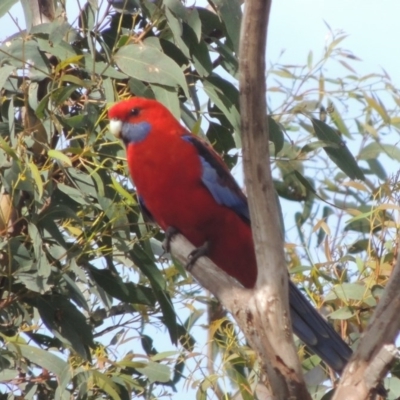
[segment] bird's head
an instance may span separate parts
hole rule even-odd
[[[166,127],[174,127],[179,124],[167,108],[157,101],[138,97],[135,97],[128,100],[124,100],[116,104],[109,109],[108,114],[110,122],[110,131],[116,136],[122,139],[126,146],[139,143],[145,139],[152,132],[159,132],[166,129]]]

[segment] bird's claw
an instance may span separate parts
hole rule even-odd
[[[188,256],[188,261],[185,267],[186,270],[190,272],[194,265],[201,256],[206,256],[209,250],[209,243],[205,242],[203,245],[193,250]],[[180,233],[175,227],[170,226],[166,229],[165,234],[165,238],[163,242],[163,247],[167,253],[171,253],[171,242],[174,236]]]
[[[164,248],[166,252],[170,253],[171,251],[171,242],[174,236],[178,234],[179,232],[177,229],[171,226],[167,228],[165,232],[165,239],[163,242],[163,248]]]
[[[186,265],[186,270],[190,272],[192,269],[194,265],[200,257],[205,256],[208,254],[209,248],[209,242],[205,242],[203,245],[195,249],[189,254],[188,258],[189,260]]]

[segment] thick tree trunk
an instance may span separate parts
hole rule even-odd
[[[269,379],[273,394],[280,399],[306,399],[310,397],[306,389],[300,364],[294,344],[291,326],[288,296],[288,277],[284,252],[284,241],[279,217],[280,213],[276,199],[269,161],[269,139],[267,121],[265,62],[266,41],[271,2],[267,0],[247,0],[245,6],[241,34],[239,59],[240,81],[240,103],[244,169],[258,268],[258,278],[255,292],[248,301],[256,310],[254,325],[262,339],[257,344],[263,348],[262,359]],[[252,321],[247,320],[247,329],[252,328]]]

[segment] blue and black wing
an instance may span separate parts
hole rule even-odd
[[[197,150],[203,168],[202,181],[214,198],[217,203],[228,207],[232,209],[242,218],[249,223],[250,219],[247,199],[232,175],[217,153],[205,142],[193,135],[188,134],[181,137],[192,144]]]

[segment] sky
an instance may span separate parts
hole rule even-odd
[[[273,2],[268,33],[267,62],[274,62],[279,59],[280,63],[289,64],[295,64],[304,63],[310,50],[314,52],[316,57],[321,54],[329,33],[326,23],[334,30],[341,30],[349,35],[343,43],[343,47],[349,49],[362,60],[357,64],[357,70],[362,74],[379,71],[382,67],[387,71],[396,85],[400,87],[400,25],[398,21],[400,14],[400,0],[382,0],[378,2],[370,0],[278,0]],[[1,24],[0,41],[4,40],[7,36],[17,32],[10,16],[6,15],[1,18]],[[190,389],[186,387],[173,396],[174,400],[182,400],[192,396]],[[68,16],[77,15],[76,0],[67,0]],[[19,4],[13,7],[12,14],[23,26],[23,15]],[[198,2],[188,0],[187,5],[197,4],[204,5],[204,1]],[[399,165],[393,164],[393,171],[387,172],[395,172]]]
[[[349,49],[362,60],[357,67],[361,73],[373,72],[382,66],[392,77],[395,82],[400,83],[399,69],[400,57],[400,25],[398,21],[400,10],[400,2],[396,0],[383,0],[378,3],[371,0],[339,0],[335,1],[319,0],[282,0],[272,2],[272,6],[268,36],[267,59],[276,60],[282,49],[286,51],[281,61],[290,62],[297,62],[306,58],[309,50],[321,51],[329,32],[324,21],[334,30],[341,30],[348,34],[348,38],[343,42],[343,46]]]

